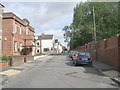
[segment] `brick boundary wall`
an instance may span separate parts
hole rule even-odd
[[[120,34],[117,35],[118,39],[118,69],[120,73]]]
[[[23,64],[25,62],[23,61],[24,57],[22,56],[16,56],[13,58],[12,65],[13,66],[15,66]]]
[[[13,62],[12,66],[16,66],[20,65],[24,63],[24,56],[16,56],[13,58]],[[34,60],[34,56],[27,56],[26,59],[28,61],[33,61]]]
[[[96,51],[97,55],[97,61],[99,61],[110,65],[117,68],[120,68],[120,34],[116,34],[118,35],[114,35],[113,37],[107,39],[103,39],[103,40],[97,42],[96,44],[96,48],[97,52]],[[80,46],[75,49],[75,50],[82,51],[86,51],[90,52],[90,53],[94,60],[94,42],[88,42],[90,43],[83,45],[85,46]]]

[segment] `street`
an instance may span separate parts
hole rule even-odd
[[[74,66],[72,63],[72,62],[67,56],[63,55],[50,55],[52,56],[47,56],[41,59],[37,59],[37,60],[33,62],[29,62],[29,64],[30,66],[22,71],[22,72],[14,76],[3,85],[3,88],[117,88],[117,86],[112,85],[112,81],[111,79],[107,77],[102,75],[98,70],[91,66],[86,65]]]

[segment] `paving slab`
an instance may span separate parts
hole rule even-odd
[[[95,67],[97,69],[104,75],[111,78],[112,80],[118,83],[120,83],[120,72],[117,71],[117,68],[111,66],[107,64],[105,64],[101,62],[97,61],[93,61],[93,67]]]
[[[8,70],[1,72],[0,73],[0,74],[4,75],[8,75],[6,76],[10,77],[14,75],[18,74],[22,71],[18,70],[8,69],[10,70]]]
[[[108,71],[103,71],[103,74],[110,77],[119,77],[120,75],[120,73],[118,71],[114,70],[110,70]]]
[[[2,81],[3,82],[8,79],[8,76],[6,75],[0,74],[0,85],[2,85]]]
[[[93,61],[93,66],[100,69],[100,70],[104,71],[113,70],[117,70],[117,68],[113,67],[110,65],[97,61]]]

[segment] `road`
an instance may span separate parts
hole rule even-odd
[[[31,66],[28,68],[24,70],[19,74],[13,77],[4,85],[3,84],[3,88],[113,88],[118,87],[111,84],[112,82],[110,78],[103,76],[102,76],[100,72],[93,67],[92,66],[84,65],[78,66],[74,66],[71,61],[67,56],[63,55],[58,55],[54,56],[48,56],[42,59],[39,59],[35,61],[30,63]]]

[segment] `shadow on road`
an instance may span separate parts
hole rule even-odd
[[[81,65],[83,64],[76,66],[75,66],[70,58],[67,58],[67,62],[65,64],[72,67],[79,67],[77,68],[81,67],[84,68],[85,72],[84,70],[84,73],[93,74],[97,75],[104,76],[102,73],[92,66],[88,65]]]
[[[93,67],[85,66],[82,67],[85,69],[84,73],[88,73],[97,75],[104,76],[102,73]]]

